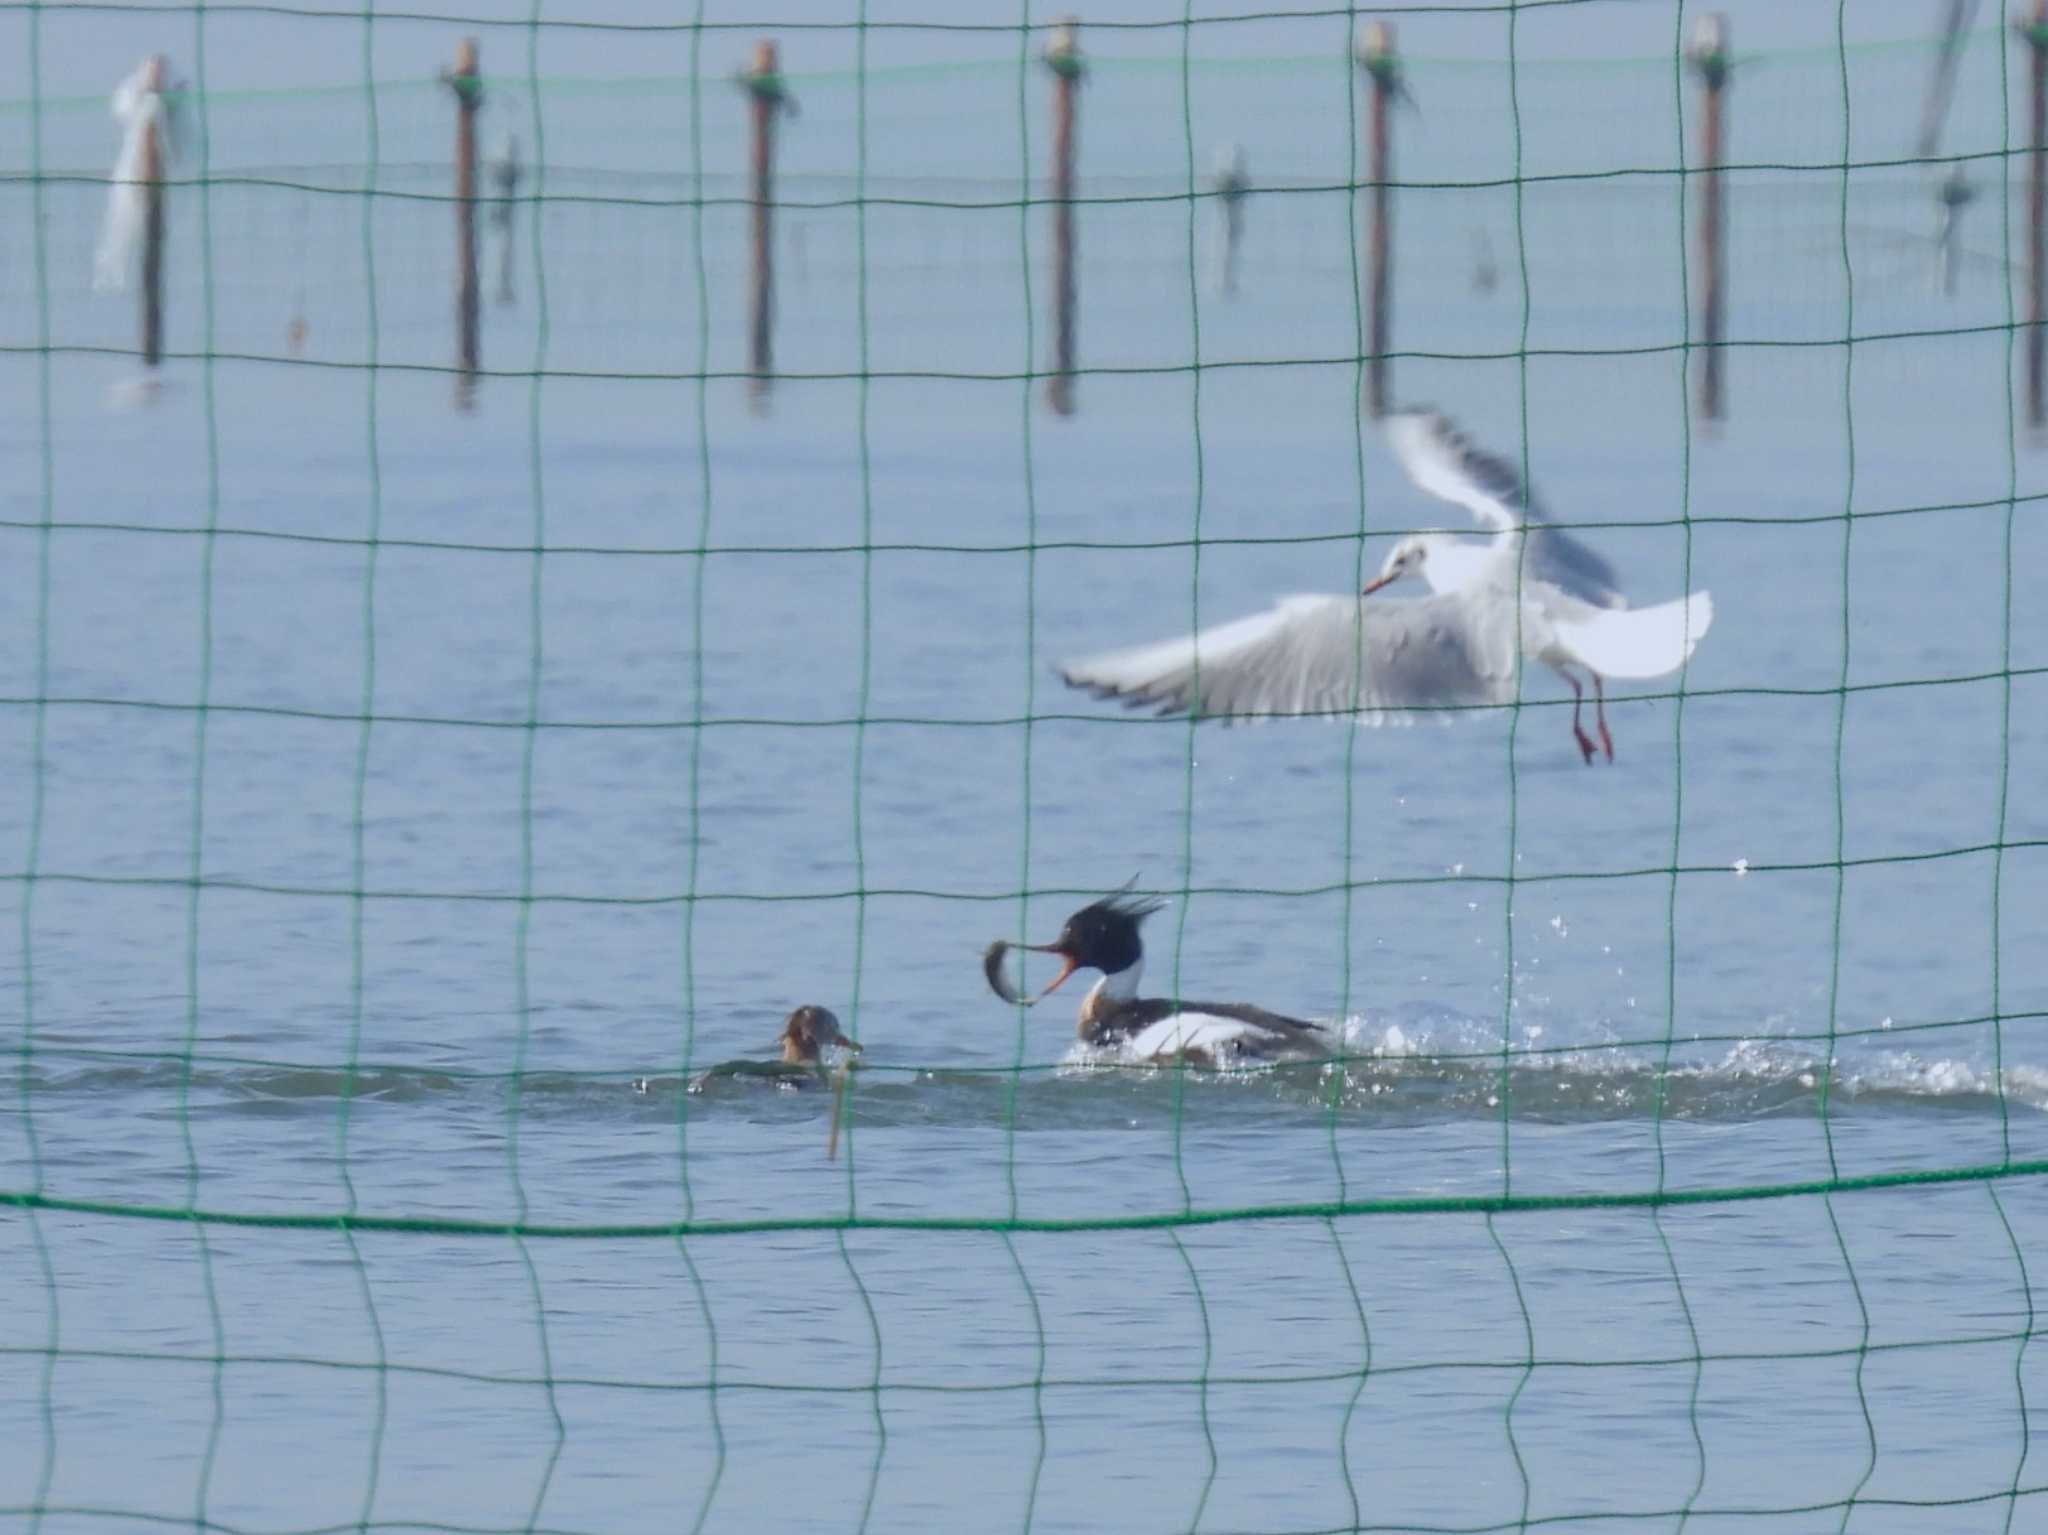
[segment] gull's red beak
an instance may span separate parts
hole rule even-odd
[[[1360,595],[1365,596],[1373,593],[1389,584],[1397,578],[1399,572],[1388,572],[1376,577],[1367,583],[1361,590]]]
[[[1038,995],[1038,1000],[1056,990],[1078,967],[1078,961],[1055,945],[1024,945],[1025,949],[1035,952],[1057,955],[1064,960],[1064,967],[1059,973]]]

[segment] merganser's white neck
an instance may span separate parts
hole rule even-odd
[[[1100,1020],[1100,1013],[1105,1005],[1120,1005],[1136,997],[1144,966],[1142,955],[1122,971],[1104,974],[1090,989],[1083,1000],[1079,1012],[1080,1029],[1084,1038],[1090,1037],[1089,1032]]]
[[[1088,992],[1083,1004],[1083,1012],[1091,1012],[1096,1004],[1101,1001],[1120,1003],[1136,998],[1144,967],[1142,956],[1124,970],[1111,974],[1106,972]]]

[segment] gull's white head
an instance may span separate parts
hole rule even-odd
[[[1412,534],[1397,542],[1390,551],[1378,576],[1366,584],[1360,595],[1368,595],[1408,575],[1421,573],[1433,541],[1427,534]]]

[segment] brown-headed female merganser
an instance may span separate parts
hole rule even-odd
[[[1087,905],[1069,917],[1053,943],[1021,947],[1062,957],[1065,967],[1035,998],[1023,999],[1009,986],[1002,969],[1009,943],[998,940],[984,954],[984,972],[990,986],[1005,1001],[1031,1006],[1059,987],[1077,969],[1095,969],[1103,973],[1081,1002],[1077,1032],[1084,1044],[1118,1050],[1133,1059],[1158,1062],[1180,1057],[1194,1064],[1218,1066],[1241,1060],[1325,1054],[1329,1037],[1319,1025],[1243,1003],[1212,1003],[1137,996],[1144,960],[1139,925],[1165,903],[1119,893]]]
[[[781,1055],[774,1061],[734,1060],[721,1063],[694,1077],[687,1091],[700,1094],[715,1078],[761,1078],[787,1090],[803,1090],[828,1085],[829,1079],[822,1057],[827,1046],[859,1053],[862,1045],[842,1034],[838,1019],[828,1008],[804,1004],[790,1013],[777,1039]]]

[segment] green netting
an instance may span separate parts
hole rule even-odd
[[[1957,100],[1938,151],[1906,142],[1944,41],[1831,12],[1738,14],[1726,180],[1729,423],[1701,417],[1694,9],[1570,0],[1084,17],[1075,419],[1056,417],[1046,14],[564,17],[522,14],[364,13],[283,4],[0,6],[23,83],[0,107],[0,362],[7,370],[5,761],[19,770],[0,882],[17,915],[0,1239],[20,1303],[0,1337],[0,1511],[32,1531],[166,1524],[226,1532],[810,1527],[1362,1530],[2029,1528],[2048,1489],[2031,1460],[2031,1249],[2048,1235],[2040,904],[2043,645],[2023,577],[2042,484],[2019,430],[2028,48],[1995,16],[1961,36]],[[1351,50],[1373,16],[1397,21],[1395,391],[1478,419],[1530,483],[1595,489],[1562,523],[1624,549],[1646,597],[1716,583],[1724,616],[1695,667],[1614,697],[1624,758],[1581,775],[1546,676],[1447,731],[1235,734],[1088,705],[1049,672],[1068,652],[1206,628],[1303,579],[1355,591],[1419,514],[1365,417],[1369,78]],[[1331,1058],[1230,1072],[1074,1060],[1043,1010],[1002,1018],[973,964],[986,937],[1034,938],[1138,864],[1176,911],[1154,922],[1155,984],[1174,996],[1238,982],[1337,1029]],[[180,71],[162,396],[131,412],[135,304],[91,286],[112,148],[99,74],[156,49]],[[505,271],[472,394],[452,350],[449,58],[463,34],[482,38],[487,294]],[[721,1097],[691,1081],[804,1000],[829,1001],[867,1048],[844,1096]],[[775,366],[763,389],[742,326],[753,272],[745,52],[779,38]],[[1206,157],[1235,132],[1255,136],[1239,295],[1209,280],[1229,193]],[[1564,902],[1611,943],[1570,951]]]

